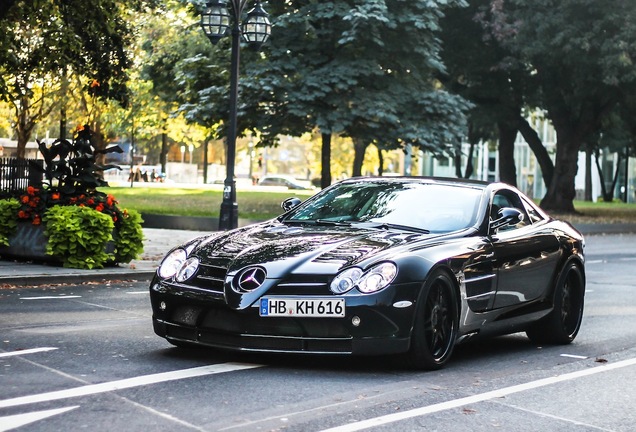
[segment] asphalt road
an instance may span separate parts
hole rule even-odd
[[[536,348],[521,334],[461,345],[446,369],[434,372],[416,372],[404,369],[387,358],[362,358],[244,355],[174,348],[152,333],[146,283],[114,283],[110,285],[55,286],[0,290],[0,430],[57,431],[273,431],[350,431],[371,429],[377,431],[635,431],[636,417],[636,235],[588,236],[586,309],[582,328],[576,341],[568,346]]]

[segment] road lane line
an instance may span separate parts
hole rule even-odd
[[[578,359],[586,359],[589,357],[580,355],[566,354],[560,354],[561,357],[564,357]]]
[[[262,367],[263,365],[230,362],[225,363],[148,375],[97,384],[50,392],[14,398],[10,399],[0,400],[0,408],[12,407],[34,403],[45,402],[108,392],[142,386],[158,383],[202,376]]]
[[[6,357],[22,355],[35,353],[44,352],[55,350],[59,349],[58,348],[52,347],[44,347],[40,348],[37,348],[21,350],[16,351],[6,352],[0,353],[0,358],[2,357]]]
[[[43,300],[56,299],[54,300],[61,299],[66,299],[81,298],[81,296],[77,295],[62,295],[60,296],[48,296],[28,297],[19,297],[20,300]]]
[[[23,414],[12,415],[10,416],[0,417],[0,432],[8,431],[37,421],[73,410],[80,406],[73,406],[64,408],[41,411]]]
[[[430,414],[498,398],[502,398],[512,394],[535,389],[554,384],[566,381],[589,376],[625,367],[636,365],[636,358],[626,360],[569,373],[564,374],[529,382],[463,398],[448,401],[401,412],[378,417],[323,430],[320,432],[353,432],[383,425],[416,417],[424,416]]]

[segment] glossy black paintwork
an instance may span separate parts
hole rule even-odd
[[[475,225],[464,230],[441,234],[431,234],[355,224],[348,226],[287,223],[275,220],[200,239],[191,244],[191,254],[206,264],[223,270],[224,278],[216,292],[208,291],[205,284],[196,286],[191,281],[181,284],[155,277],[151,284],[151,300],[156,333],[163,337],[225,348],[264,351],[332,352],[320,329],[328,320],[333,332],[334,352],[369,354],[401,352],[408,350],[419,292],[430,272],[437,269],[448,272],[456,280],[460,303],[459,338],[475,333],[500,334],[523,330],[530,323],[551,311],[554,284],[566,262],[573,261],[584,268],[583,237],[568,224],[550,219],[542,213],[543,219],[517,229],[491,230],[489,218],[491,197],[499,190],[517,194],[515,190],[504,185],[467,182],[467,186],[483,188],[483,196]],[[354,289],[342,295],[346,300],[347,313],[345,319],[326,319],[288,318],[289,326],[271,323],[284,323],[286,318],[274,320],[258,317],[258,302],[263,295],[334,296],[329,289],[329,283],[340,270],[353,266],[365,269],[384,260],[398,264],[398,275],[390,286],[374,294],[363,294]],[[258,265],[267,271],[267,279],[261,287],[251,292],[242,292],[236,288],[238,274],[247,267]],[[213,316],[231,316],[239,323],[230,330],[216,326]],[[174,321],[180,310],[188,310],[200,317],[188,325]],[[360,326],[351,325],[353,315],[362,318]],[[165,311],[158,308],[161,301],[169,305]],[[298,345],[287,345],[289,339],[298,341]]]

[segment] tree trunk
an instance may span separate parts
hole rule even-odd
[[[330,168],[331,158],[331,141],[332,135],[329,133],[321,133],[322,140],[321,155],[321,188],[323,189],[331,185],[332,180]]]
[[[384,168],[383,169],[384,163],[384,159],[382,151],[382,149],[378,147],[377,150],[379,162],[378,172],[378,176],[383,176]]]
[[[536,131],[531,126],[526,119],[520,116],[519,119],[519,131],[532,151],[541,169],[542,177],[547,189],[551,183],[554,173],[554,164],[548,152]]]
[[[476,144],[471,142],[468,156],[467,161],[466,169],[463,177],[467,179],[471,177],[474,171],[473,159],[474,153],[475,145]]]
[[[362,175],[362,167],[364,159],[366,149],[368,145],[364,140],[353,138],[354,152],[354,158],[352,170],[352,176],[357,177]]]
[[[16,157],[19,159],[24,159],[26,155],[26,146],[29,140],[35,124],[31,119],[29,115],[30,107],[30,100],[26,97],[22,97],[20,100],[20,106],[18,111],[18,115],[16,128],[17,140],[17,152]]]
[[[66,68],[64,68],[62,72],[61,93],[61,97],[60,106],[61,104],[60,113],[60,123],[59,140],[67,140],[67,116],[66,103],[68,91],[69,82]]]
[[[517,186],[516,177],[516,166],[514,158],[514,145],[518,129],[517,125],[511,126],[510,124],[503,122],[498,122],[499,138],[499,146],[498,150],[499,156],[499,175],[500,181],[516,187]]]
[[[586,145],[585,170],[585,187],[584,200],[589,202],[593,201],[592,180],[592,162],[593,148],[592,144],[588,142]]]
[[[161,171],[162,173],[166,173],[166,167],[168,150],[168,145],[167,134],[164,129],[161,135],[161,148],[160,159]]]
[[[203,180],[204,184],[208,184],[208,153],[209,139],[206,137],[203,144]],[[163,138],[167,135],[164,133],[162,136],[162,155],[163,153],[163,143],[166,138]],[[250,165],[252,161],[250,154]],[[164,165],[165,163],[165,155],[164,157]],[[249,180],[252,181],[252,178]],[[251,164],[250,169],[251,171]],[[163,164],[162,167],[163,169]]]
[[[101,121],[95,121],[92,130],[91,142],[95,149],[100,150],[104,150],[106,147],[104,136],[101,130]],[[100,166],[104,166],[106,161],[106,154],[100,153],[95,155],[95,161],[96,165]],[[99,178],[102,180],[104,179],[104,174],[101,169],[98,173]]]
[[[581,131],[577,134],[574,127],[565,121],[561,121],[557,118],[552,118],[557,135],[557,148],[555,162],[555,167],[552,181],[548,188],[546,195],[541,201],[541,205],[544,209],[557,212],[568,213],[575,213],[575,209],[573,203],[575,196],[575,178],[578,167],[578,152],[581,146],[582,140],[580,139]]]

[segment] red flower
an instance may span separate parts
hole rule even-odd
[[[26,212],[22,210],[21,209],[18,213],[18,217],[21,219],[25,219],[29,218],[29,214]]]
[[[20,201],[24,204],[25,204],[29,203],[30,199],[27,195],[25,195],[21,197]]]
[[[36,193],[40,190],[32,186],[28,186],[27,190],[27,194],[32,196],[36,194]]]
[[[100,211],[98,212],[102,212],[104,209],[104,205],[102,203],[98,204],[95,208],[95,210]]]
[[[60,194],[56,192],[52,194],[52,199],[55,200],[59,200],[60,198]]]
[[[33,225],[40,225],[41,223],[41,219],[39,215],[35,215],[33,219]]]

